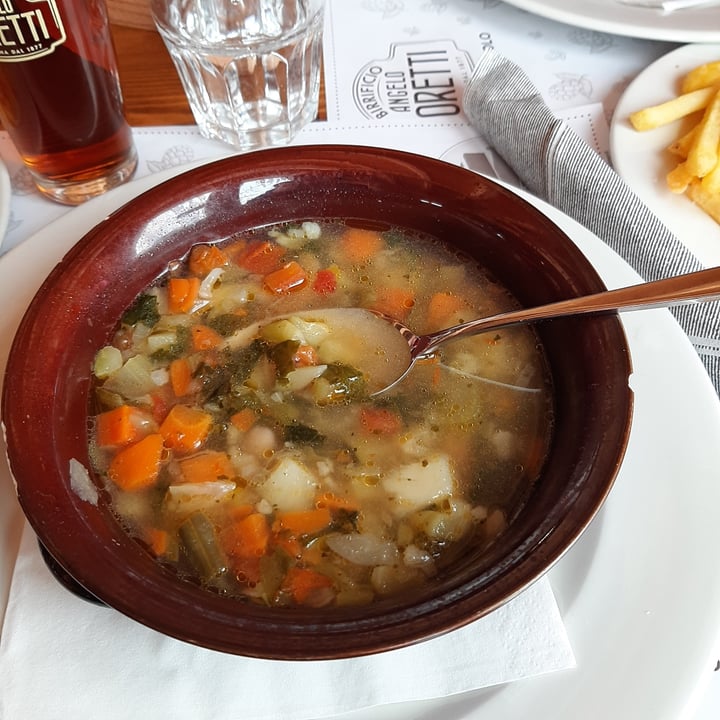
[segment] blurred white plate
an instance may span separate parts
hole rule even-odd
[[[645,132],[634,131],[627,118],[634,111],[669,100],[677,95],[681,78],[692,68],[707,62],[720,61],[720,44],[695,44],[684,46],[658,59],[632,81],[616,106],[610,132],[610,153],[614,168],[649,207],[694,253],[702,263],[708,265],[720,265],[720,226],[701,210],[685,195],[674,194],[667,188],[666,175],[678,161],[665,149],[678,137],[682,121]]]
[[[658,9],[626,6],[614,0],[505,0],[510,4],[538,15],[562,22],[603,32],[635,37],[678,42],[717,42],[720,36],[720,8],[702,8],[664,13]]]
[[[9,175],[5,166],[0,158],[0,244],[1,246],[7,228],[10,216],[11,185]]]
[[[446,698],[367,708],[342,715],[336,720],[412,720],[441,717],[457,720],[515,720],[532,717],[560,720],[606,720],[610,718],[641,720],[678,720],[711,678],[720,639],[720,573],[717,562],[717,529],[720,525],[720,484],[716,473],[720,463],[720,404],[706,373],[688,339],[667,310],[648,310],[624,315],[634,366],[635,417],[628,451],[616,483],[603,509],[582,537],[548,574],[577,660],[576,669]],[[0,258],[0,337],[0,383],[14,332],[29,301],[49,271],[78,238],[124,202],[181,169],[129,183],[70,212]],[[610,287],[639,282],[639,276],[593,234],[549,205],[523,194],[575,239]],[[4,528],[0,559],[0,618],[4,611],[22,520],[7,467],[0,451],[0,527]],[[237,704],[216,720],[227,720],[242,715],[241,693]],[[64,662],[75,663],[83,647],[69,648]],[[119,694],[108,699],[115,711],[125,701]],[[27,718],[33,717],[33,697],[27,698]],[[197,717],[197,708],[189,706],[186,717]]]

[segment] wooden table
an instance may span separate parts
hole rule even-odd
[[[113,24],[112,31],[116,51],[121,84],[125,101],[127,119],[131,126],[173,125],[194,124],[194,119],[175,68],[159,34],[154,31]]]
[[[112,24],[112,32],[117,56],[120,79],[125,101],[127,119],[131,126],[179,125],[194,124],[194,119],[175,68],[160,36],[156,31],[116,24]],[[326,117],[324,89],[321,84],[319,119]]]

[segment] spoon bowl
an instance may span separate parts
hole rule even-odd
[[[356,339],[373,342],[363,351],[363,371],[368,378],[368,391],[370,396],[377,396],[391,389],[407,376],[417,360],[431,356],[439,346],[448,341],[515,325],[563,317],[623,310],[627,311],[669,306],[694,301],[720,299],[720,266],[654,281],[569,299],[531,308],[524,308],[466,322],[431,333],[418,335],[402,322],[381,312],[372,310],[334,308],[305,314],[309,318],[322,319],[332,327],[334,332],[344,332]]]

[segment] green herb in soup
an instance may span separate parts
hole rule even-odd
[[[322,606],[362,604],[427,583],[468,546],[483,549],[512,521],[540,471],[551,432],[551,402],[543,355],[531,329],[515,328],[450,342],[385,395],[370,397],[353,333],[341,335],[307,311],[338,307],[375,309],[403,320],[422,333],[516,306],[509,294],[469,261],[428,238],[394,229],[386,232],[357,228],[341,222],[305,223],[261,230],[217,244],[197,245],[142,294],[123,316],[112,343],[98,352],[94,365],[96,413],[90,438],[91,455],[111,495],[113,507],[127,531],[182,578],[230,596],[274,606]]]

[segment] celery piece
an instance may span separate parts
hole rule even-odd
[[[206,515],[198,511],[190,515],[179,527],[179,536],[186,556],[203,580],[210,581],[224,573],[227,568],[227,562],[219,546],[213,525]]]

